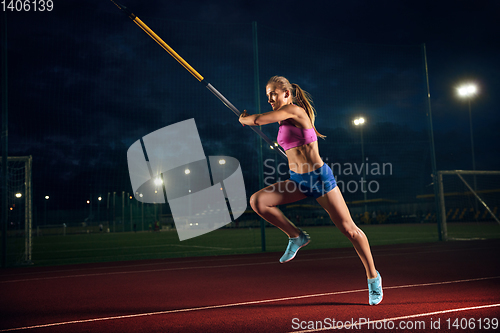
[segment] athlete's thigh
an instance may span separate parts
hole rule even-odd
[[[327,211],[335,225],[339,226],[341,225],[346,226],[353,222],[349,210],[340,190],[338,186],[326,194],[316,199],[319,204]]]
[[[254,199],[264,202],[269,206],[275,206],[295,202],[306,198],[306,195],[301,192],[300,191],[297,184],[295,182],[288,180],[284,181],[281,181],[264,188],[257,192],[253,195]]]

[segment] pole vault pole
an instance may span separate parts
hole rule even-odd
[[[232,111],[239,117],[241,113],[237,108],[216,89],[209,83],[190,65],[179,55],[152,30],[134,14],[122,5],[113,0],[110,0],[120,9],[135,23],[164,49],[187,70],[201,83],[203,84]],[[265,140],[271,149],[275,149],[279,152],[281,156],[287,159],[286,153],[284,151],[278,144],[274,142],[268,137],[258,128],[254,126],[249,126],[252,130]]]

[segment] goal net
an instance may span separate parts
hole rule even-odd
[[[32,197],[31,178],[32,156],[26,156],[22,157],[8,157],[7,178],[7,219],[6,234],[2,236],[2,242],[6,242],[2,248],[6,250],[2,255],[7,266],[27,264],[31,264],[32,246]],[[2,164],[0,162],[0,178],[3,178]]]
[[[496,238],[500,237],[500,216],[499,212],[500,200],[500,171],[474,171],[453,170],[449,171],[438,171],[440,213],[441,217],[440,226],[441,235],[443,240],[452,239],[471,239]]]

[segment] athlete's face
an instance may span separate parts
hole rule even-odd
[[[272,105],[273,110],[277,110],[281,108],[281,107],[290,103],[290,95],[289,91],[285,91],[279,88],[272,84],[270,84],[266,86],[266,94],[268,98],[268,103]]]

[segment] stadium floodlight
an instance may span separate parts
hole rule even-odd
[[[477,90],[477,87],[473,84],[468,84],[457,88],[458,94],[462,97],[470,97],[476,94]]]
[[[363,117],[359,117],[359,118],[354,119],[353,124],[354,122],[354,125],[358,126],[363,124],[365,123],[365,119]]]

